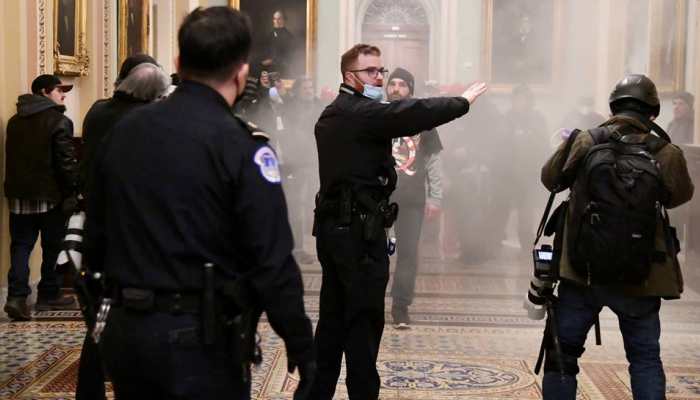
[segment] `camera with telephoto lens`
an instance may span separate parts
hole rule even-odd
[[[524,307],[528,313],[528,318],[535,320],[542,320],[545,316],[545,304],[548,298],[553,296],[554,288],[557,278],[557,272],[553,263],[554,255],[553,248],[549,245],[543,245],[538,249],[533,249],[534,272],[531,280],[529,289],[524,302]]]

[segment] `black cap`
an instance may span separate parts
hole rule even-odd
[[[150,63],[156,65],[158,65],[157,61],[154,58],[147,54],[136,54],[126,58],[122,64],[120,70],[117,80],[117,82],[120,82],[127,77],[132,69],[138,65],[144,63]]]
[[[618,82],[611,94],[609,100],[610,105],[619,100],[628,99],[634,99],[654,109],[654,115],[658,116],[660,109],[660,102],[657,90],[653,81],[644,75],[640,74],[632,74],[626,76]]]
[[[388,82],[391,82],[391,80],[396,78],[401,79],[406,82],[409,88],[409,92],[412,96],[414,94],[415,80],[414,76],[408,71],[404,69],[399,67],[392,72],[389,77]]]
[[[50,91],[57,87],[61,88],[63,92],[69,92],[73,87],[73,85],[67,84],[63,84],[57,76],[48,74],[44,74],[39,76],[35,78],[31,85],[31,90],[33,94],[41,95],[44,89]]]

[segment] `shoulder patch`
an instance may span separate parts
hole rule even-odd
[[[271,183],[278,184],[281,182],[281,175],[279,169],[279,163],[273,150],[267,146],[263,146],[256,151],[253,162],[258,165],[260,172],[264,179]]]

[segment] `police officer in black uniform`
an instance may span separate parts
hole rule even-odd
[[[379,48],[359,43],[342,56],[341,67],[344,82],[335,101],[325,109],[316,125],[315,132],[319,157],[320,189],[317,200],[314,229],[317,239],[317,250],[323,273],[320,301],[320,315],[315,338],[316,353],[318,357],[318,374],[312,390],[311,399],[332,399],[339,375],[343,353],[347,364],[347,389],[351,400],[377,400],[380,383],[376,365],[384,323],[384,297],[389,275],[388,249],[385,228],[391,226],[396,217],[396,206],[389,203],[389,197],[395,187],[396,176],[392,154],[392,138],[411,136],[450,121],[467,113],[472,102],[487,89],[484,83],[473,84],[461,97],[404,100],[382,103],[384,70]]]
[[[244,89],[248,68],[247,59],[252,39],[248,19],[227,6],[193,10],[185,19],[178,33],[179,53],[178,72],[184,81],[167,100],[135,110],[117,124],[96,156],[86,222],[86,263],[93,269],[101,268],[107,277],[114,302],[100,343],[117,398],[250,399],[250,376],[242,357],[244,351],[231,334],[229,324],[237,325],[239,311],[245,303],[255,304],[265,311],[272,327],[285,340],[290,372],[298,367],[302,379],[295,399],[302,399],[314,372],[311,325],[303,306],[303,289],[300,271],[292,256],[292,240],[275,152],[251,134],[250,127],[234,117],[230,109]],[[226,291],[231,286],[248,290]]]

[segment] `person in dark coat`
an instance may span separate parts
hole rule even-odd
[[[257,128],[236,118],[231,109],[244,91],[249,68],[248,59],[252,40],[248,18],[231,7],[198,8],[186,16],[178,32],[178,73],[183,81],[169,98],[132,111],[115,125],[95,157],[87,205],[84,261],[93,270],[103,272],[116,296],[99,343],[117,398],[249,399],[251,386],[250,353],[255,351],[254,332],[242,320],[255,311],[265,312],[272,329],[285,341],[289,373],[299,370],[300,378],[295,399],[304,399],[315,370],[311,323],[304,309],[302,275],[291,253],[292,242],[277,156]],[[241,332],[254,340],[241,342]]]
[[[85,183],[93,161],[95,152],[107,134],[111,131],[112,127],[131,111],[157,100],[168,90],[170,80],[163,70],[153,61],[134,64],[133,60],[144,59],[138,55],[126,60],[123,65],[131,65],[131,69],[122,68],[127,76],[119,78],[116,89],[112,98],[96,102],[91,108],[85,118],[83,126],[83,136],[86,144],[84,148],[84,157],[81,162],[82,182],[82,193],[85,197],[89,196],[89,189]],[[76,399],[105,399],[105,379],[100,356],[96,345],[88,330],[81,351],[76,392]]]
[[[12,320],[30,320],[27,298],[31,292],[29,285],[29,258],[40,233],[42,252],[41,279],[38,285],[37,311],[69,309],[74,307],[75,302],[72,297],[60,293],[61,276],[54,269],[65,230],[66,214],[70,214],[77,203],[78,164],[73,143],[73,122],[63,114],[66,109],[64,102],[66,95],[74,86],[63,84],[59,78],[53,75],[40,75],[31,84],[32,93],[19,96],[17,104],[17,113],[8,121],[6,143],[6,174],[4,187],[10,210],[9,227],[11,241],[10,248],[11,263],[8,278],[8,296],[4,310]]]
[[[129,57],[123,62],[117,79],[115,83],[115,90],[111,98],[98,100],[90,108],[84,118],[82,134],[83,141],[82,158],[80,166],[81,187],[84,195],[86,191],[85,186],[96,148],[102,141],[111,128],[124,116],[131,110],[146,104],[153,100],[138,98],[118,87],[127,77],[134,67],[143,63],[157,64],[156,60],[145,54],[138,54]]]
[[[315,216],[317,251],[323,271],[319,320],[316,330],[315,343],[319,372],[312,391],[312,399],[330,400],[334,396],[344,354],[347,366],[347,388],[351,400],[376,400],[379,393],[380,381],[376,366],[384,324],[384,298],[389,276],[388,244],[385,229],[391,226],[396,218],[397,206],[388,202],[396,185],[395,161],[392,155],[392,139],[414,135],[450,121],[467,113],[472,102],[487,89],[484,83],[473,84],[462,96],[382,102],[384,74],[380,50],[374,46],[358,43],[341,57],[341,71],[343,78],[338,97],[322,113],[315,127],[315,133],[319,159],[320,188]]]

